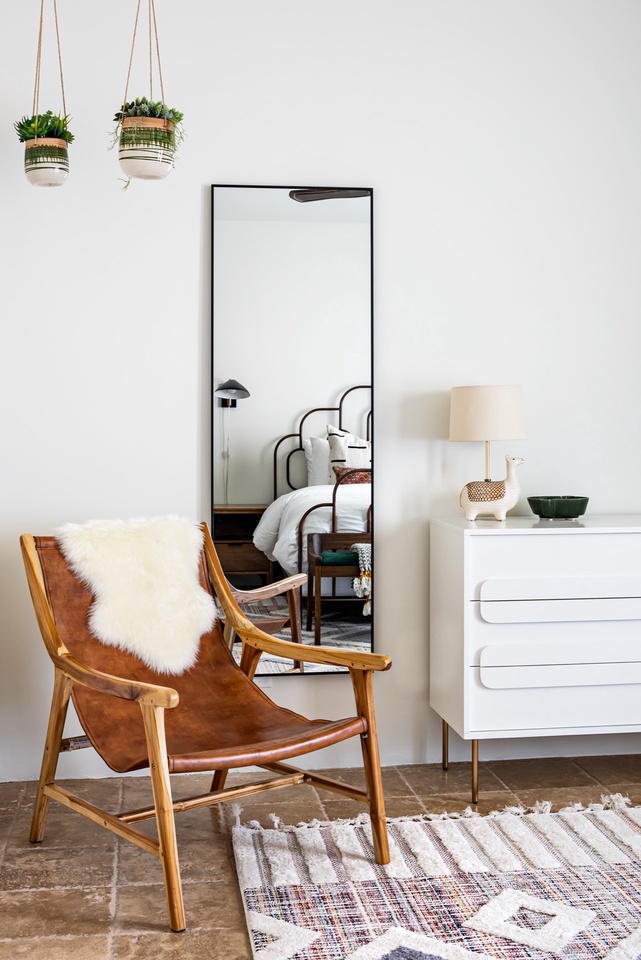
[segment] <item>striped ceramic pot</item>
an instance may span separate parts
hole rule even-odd
[[[165,178],[174,167],[174,156],[176,148],[174,125],[171,121],[159,118],[143,117],[127,117],[123,119],[119,139],[119,160],[121,168],[128,177],[152,180]]]
[[[25,175],[32,185],[48,187],[60,186],[65,182],[69,171],[68,144],[64,139],[44,137],[25,141],[25,154],[24,163]]]

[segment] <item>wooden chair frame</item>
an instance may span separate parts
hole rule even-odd
[[[375,856],[379,864],[390,862],[373,694],[373,673],[391,668],[391,658],[380,654],[360,653],[316,646],[301,646],[300,658],[308,662],[348,668],[353,686],[367,788],[363,789],[279,761],[257,764],[275,775],[267,780],[225,788],[227,769],[216,769],[209,792],[176,802],[172,798],[165,731],[165,712],[178,706],[178,692],[170,687],[145,683],[94,670],[72,656],[60,638],[48,598],[34,536],[22,535],[21,546],[30,592],[41,633],[55,670],[52,702],[30,835],[31,842],[43,841],[48,807],[52,799],[162,860],[170,929],[184,931],[186,924],[176,839],[174,814],[273,789],[307,782],[369,805]],[[139,703],[144,722],[154,806],[115,815],[99,808],[55,782],[59,753],[79,745],[62,736],[73,684],[79,684],[108,695]],[[247,619],[230,591],[207,527],[203,524],[205,557],[212,586],[234,633],[243,641],[240,669],[252,679],[262,652],[291,658],[291,643],[266,634]],[[158,839],[140,831],[135,825],[156,818]]]

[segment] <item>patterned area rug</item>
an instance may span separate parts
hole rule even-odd
[[[373,859],[369,821],[366,814],[353,821],[315,822],[266,830],[254,823],[233,828],[234,851],[255,960],[540,960],[561,957],[568,960],[638,960],[641,956],[641,808],[631,808],[628,800],[617,794],[587,808],[576,805],[553,814],[546,802],[529,809],[511,808],[483,817],[469,810],[463,815],[437,815],[389,820],[392,861],[382,868]]]

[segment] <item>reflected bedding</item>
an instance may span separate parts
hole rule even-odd
[[[298,572],[298,528],[300,520],[307,510],[316,504],[331,504],[335,486],[328,484],[302,488],[281,496],[267,507],[254,533],[253,541],[255,546],[268,556],[270,560],[278,562],[287,575]],[[367,516],[371,501],[371,484],[344,484],[337,496],[337,515],[336,532],[365,531],[367,527]],[[304,527],[303,548],[303,572],[307,571],[306,554],[307,533],[331,531],[332,517],[332,506],[324,506],[317,509],[306,518]]]

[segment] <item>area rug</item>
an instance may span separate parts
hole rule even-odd
[[[284,826],[276,821],[273,830],[238,822],[233,831],[234,851],[254,960],[541,960],[562,957],[566,960],[638,960],[641,956],[641,809],[617,794],[585,808],[578,804],[552,814],[548,802],[528,809],[510,808],[484,817],[470,810],[460,815],[428,815],[390,820],[391,863],[382,868],[374,862],[368,816],[352,820]]]

